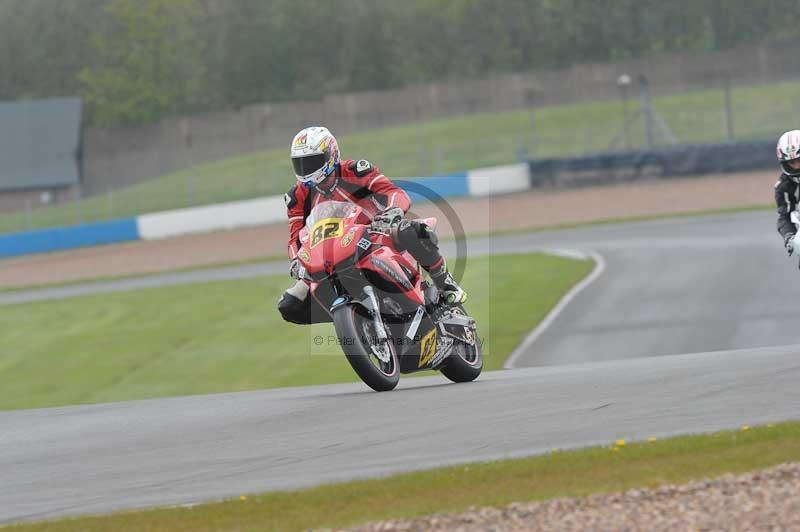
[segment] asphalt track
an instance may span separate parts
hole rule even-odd
[[[403,380],[398,391],[382,394],[369,393],[362,384],[352,384],[0,413],[0,523],[153,505],[180,504],[269,490],[286,489],[460,462],[536,454],[550,449],[587,446],[623,438],[633,439],[712,430],[797,418],[800,407],[800,346],[686,355],[681,354],[800,343],[794,320],[800,305],[797,264],[782,256],[772,214],[756,213],[609,225],[470,241],[469,254],[516,252],[557,247],[599,252],[606,270],[572,300],[545,330],[516,357],[516,366],[545,366],[486,373],[475,384],[449,385],[441,376]],[[236,278],[235,269],[226,269],[224,275]]]

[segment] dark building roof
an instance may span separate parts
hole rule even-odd
[[[81,134],[81,101],[75,97],[58,99],[23,101],[0,103],[0,191],[72,185],[80,181],[79,155]]]

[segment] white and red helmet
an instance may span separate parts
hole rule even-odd
[[[800,169],[794,168],[786,163],[800,159],[800,130],[793,130],[785,133],[780,137],[777,146],[777,156],[784,173],[792,177],[800,177]]]
[[[290,150],[290,154],[296,178],[308,188],[318,185],[324,181],[335,169],[340,160],[340,151],[336,139],[326,127],[314,126],[303,129],[294,136]]]

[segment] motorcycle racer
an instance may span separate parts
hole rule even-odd
[[[342,159],[336,139],[326,127],[316,126],[303,129],[294,136],[290,150],[291,161],[298,182],[284,195],[289,225],[288,251],[290,276],[297,279],[296,283],[284,292],[278,303],[278,309],[285,321],[304,324],[330,320],[326,312],[318,307],[312,314],[312,305],[320,306],[309,297],[309,286],[306,280],[299,279],[300,263],[297,255],[301,246],[299,235],[310,212],[318,203],[331,200],[352,202],[361,207],[372,220],[372,227],[380,229],[392,229],[397,250],[407,250],[428,273],[448,303],[463,303],[466,299],[466,294],[449,273],[438,247],[438,238],[434,230],[421,221],[402,219],[412,203],[405,191],[395,185],[375,166],[367,160]]]
[[[775,185],[775,199],[778,217],[777,222],[777,228],[784,240],[785,248],[790,256],[793,252],[797,229],[791,219],[791,214],[797,207],[800,197],[800,130],[792,130],[784,133],[780,138],[777,145],[777,156],[783,172]]]

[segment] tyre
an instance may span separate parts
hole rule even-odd
[[[475,331],[470,333],[473,337],[473,344],[471,345],[457,340],[453,348],[453,352],[448,356],[444,364],[440,369],[441,373],[452,381],[457,383],[473,381],[480,375],[483,365],[482,343]],[[463,308],[459,305],[457,308],[460,314],[467,315]]]
[[[374,324],[365,311],[354,305],[347,305],[336,310],[333,314],[334,325],[343,351],[352,368],[365,384],[376,391],[390,391],[398,385],[400,374],[398,360],[392,341],[381,344],[373,341],[376,337]]]

